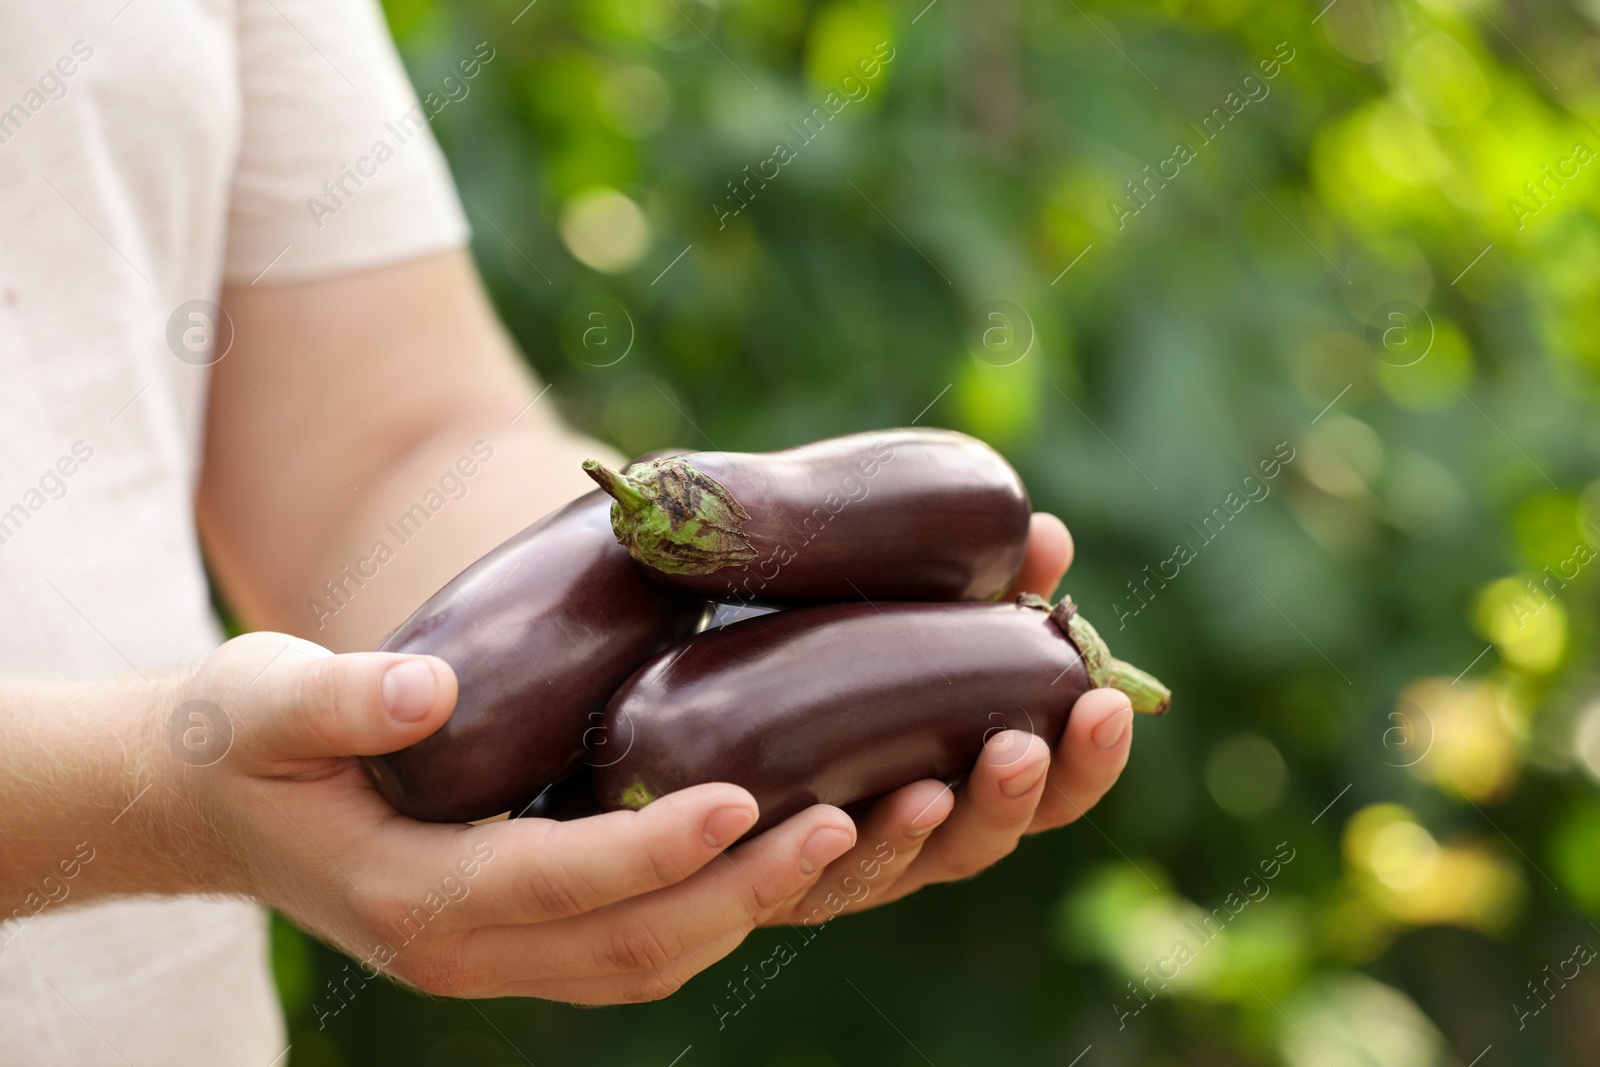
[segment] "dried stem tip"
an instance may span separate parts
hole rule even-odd
[[[610,518],[618,541],[639,562],[666,574],[710,574],[729,566],[742,566],[758,555],[743,529],[751,517],[724,486],[695,467],[686,457],[669,457],[632,465],[619,474],[591,459],[582,464],[586,473],[614,499]]]

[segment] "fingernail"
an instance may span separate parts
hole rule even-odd
[[[1091,738],[1095,745],[1102,750],[1109,750],[1114,748],[1124,739],[1132,720],[1133,713],[1130,706],[1123,705],[1115,712],[1108,716],[1091,731]]]
[[[757,818],[757,813],[747,805],[731,805],[716,809],[707,817],[702,826],[702,835],[709,846],[716,848],[723,848],[735,841],[753,825]]]
[[[1000,789],[1005,797],[1014,798],[1024,795],[1037,784],[1047,769],[1047,761],[1042,760],[1000,781]]]
[[[413,659],[395,665],[384,674],[381,687],[384,702],[392,719],[404,723],[414,723],[423,719],[431,709],[435,701],[438,687],[433,668],[425,660]]]
[[[853,845],[853,834],[838,828],[830,827],[815,830],[806,841],[802,848],[799,860],[799,868],[803,874],[810,874],[841,856]]]
[[[951,793],[948,786],[913,819],[904,832],[907,838],[919,838],[927,834],[945,821],[953,811],[953,804],[947,807],[944,804],[945,798]]]

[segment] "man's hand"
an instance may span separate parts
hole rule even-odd
[[[757,806],[748,792],[730,784],[707,784],[667,796],[640,812],[614,812],[572,823],[527,819],[471,825],[424,824],[396,814],[380,797],[352,756],[393,751],[432,733],[447,718],[456,697],[455,675],[441,659],[382,653],[336,655],[301,639],[262,631],[232,640],[210,655],[193,675],[170,682],[170,708],[198,699],[222,709],[227,726],[207,731],[195,752],[168,754],[167,714],[161,714],[155,758],[168,762],[161,818],[185,823],[183,857],[199,890],[252,894],[360,960],[369,976],[381,969],[431,994],[461,997],[528,996],[590,1004],[657,1000],[735,948],[748,932],[811,883],[856,841],[854,827],[842,810],[818,805],[732,851],[723,849],[756,822]],[[205,745],[227,743],[219,760]]]
[[[971,773],[955,791],[935,779],[910,784],[878,800],[861,821],[857,845],[830,867],[814,885],[790,898],[766,920],[774,924],[824,921],[833,915],[889,903],[931,883],[959,880],[981,872],[1013,851],[1022,836],[1071,823],[1096,804],[1115,782],[1129,759],[1133,714],[1128,698],[1114,689],[1095,689],[1081,697],[1074,706],[1054,758],[1044,740],[1023,731],[1002,731],[989,739]],[[1026,560],[1010,592],[1051,596],[1073,559],[1073,541],[1064,524],[1052,514],[1033,515]]]

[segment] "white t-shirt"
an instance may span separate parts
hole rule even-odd
[[[209,372],[185,345],[191,301],[216,301],[223,280],[264,285],[350,271],[461,246],[468,232],[440,154],[393,49],[375,0],[49,0],[0,8],[0,676],[81,680],[166,669],[207,652],[221,636],[208,599],[192,516]],[[264,913],[247,901],[132,899],[75,908],[60,871],[42,871],[58,901],[0,928],[0,1063],[265,1067],[281,1063],[287,1040],[267,964]],[[114,848],[119,828],[111,820],[81,830],[90,853]],[[7,916],[24,902],[3,901]]]

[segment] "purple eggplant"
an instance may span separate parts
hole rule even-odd
[[[699,629],[708,614],[706,601],[671,591],[649,580],[611,534],[608,497],[596,490],[531,525],[471,565],[424,604],[382,643],[379,650],[440,656],[455,669],[460,693],[451,717],[437,732],[408,748],[364,761],[384,797],[402,813],[420,819],[443,822],[480,819],[511,810],[572,773],[584,762],[586,733],[598,729],[599,714],[617,687],[647,658]]]
[[[807,607],[741,622],[691,638],[644,664],[610,701],[597,739],[613,756],[593,770],[596,797],[604,809],[638,808],[669,792],[708,781],[729,781],[749,789],[761,807],[756,833],[817,802],[846,805],[925,778],[950,779],[968,773],[989,734],[1002,729],[1027,730],[1056,745],[1075,701],[1092,687],[1111,686],[1128,694],[1136,712],[1165,712],[1172,695],[1158,680],[1111,655],[1104,642],[1068,599],[1053,607],[1034,595],[1009,603],[856,603]]]
[[[664,585],[692,595],[726,602],[786,605],[873,600],[986,600],[1002,595],[1021,567],[1028,534],[1031,504],[1025,486],[1002,456],[976,439],[948,430],[900,429],[848,435],[771,453],[698,452],[637,464],[620,474],[590,460],[583,467],[615,501],[610,514],[618,541]]]

